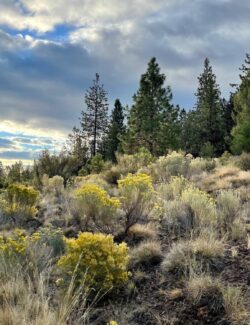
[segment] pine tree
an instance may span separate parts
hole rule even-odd
[[[198,156],[200,152],[200,144],[198,140],[199,139],[199,135],[197,123],[197,113],[195,110],[191,110],[189,111],[188,111],[183,122],[182,133],[182,142],[181,146],[183,150],[189,153],[191,153],[195,156]]]
[[[119,99],[116,99],[114,106],[114,108],[111,115],[111,119],[108,130],[107,137],[105,143],[106,148],[105,153],[105,158],[113,161],[114,162],[116,161],[116,157],[115,154],[120,148],[121,141],[121,137],[123,136],[125,131],[124,120],[124,114],[123,112],[124,110]]]
[[[196,143],[192,145],[195,146],[199,149],[200,153],[206,148],[210,147],[212,150],[211,155],[220,155],[224,150],[223,114],[222,106],[220,96],[220,92],[219,87],[216,82],[216,77],[213,73],[212,68],[207,57],[204,62],[204,70],[202,74],[198,77],[199,84],[198,89],[196,94],[197,100],[195,108],[195,116],[192,117],[195,119],[196,135],[194,140]]]
[[[250,54],[246,54],[245,64],[243,64],[241,69],[242,73],[240,76],[241,82],[236,93],[234,97],[235,113],[234,118],[236,125],[233,129],[232,132],[233,139],[232,144],[232,151],[235,153],[240,153],[243,151],[250,152]]]
[[[232,129],[235,125],[234,118],[233,120],[234,110],[234,94],[232,93],[231,92],[229,100],[223,99],[225,98],[222,99],[223,119],[223,126],[225,145],[225,150],[228,151],[230,150],[231,140],[232,142],[232,137],[231,135]]]
[[[152,58],[148,64],[147,71],[141,76],[139,89],[133,98],[134,103],[131,108],[128,118],[128,130],[123,145],[125,151],[134,153],[139,148],[144,147],[149,150],[152,154],[157,155],[165,151],[167,145],[171,146],[173,142],[170,138],[172,136],[171,132],[167,132],[175,119],[176,112],[171,104],[172,95],[170,87],[164,87],[166,76],[160,72],[160,68],[155,58]]]
[[[85,94],[85,101],[87,108],[86,112],[82,111],[81,114],[81,124],[83,136],[87,143],[89,143],[90,153],[91,156],[95,156],[96,153],[101,142],[107,131],[108,121],[108,106],[107,93],[104,89],[103,85],[100,84],[100,78],[97,73],[94,81],[93,79],[93,84]]]

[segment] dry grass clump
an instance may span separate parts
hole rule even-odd
[[[219,280],[211,277],[210,275],[204,273],[199,275],[195,274],[192,274],[188,281],[187,280],[186,286],[188,294],[189,299],[190,299],[195,303],[199,303],[202,298],[206,295],[209,295],[211,298],[211,294],[215,298],[219,295],[221,296],[221,284]],[[216,303],[217,299],[214,299],[214,303]]]
[[[210,312],[216,312],[223,311],[231,322],[238,325],[246,324],[249,319],[245,304],[244,295],[239,287],[224,286],[219,279],[211,277],[209,274],[204,273],[198,275],[194,273],[189,279],[186,284],[187,294],[188,292],[188,297],[195,305],[206,304]]]
[[[129,260],[129,264],[130,268],[133,268],[139,266],[148,266],[158,264],[162,260],[163,256],[162,249],[160,243],[156,241],[146,241],[148,242],[143,242],[133,249],[131,250]]]
[[[230,166],[222,166],[216,168],[213,173],[212,173],[202,180],[202,188],[208,191],[217,191],[221,189],[226,189],[237,188],[243,186],[249,186],[250,184],[250,172],[248,171],[243,171],[236,167]]]
[[[72,282],[64,293],[56,297],[52,289],[49,284],[51,280],[40,274],[36,274],[31,278],[24,275],[26,274],[15,272],[17,273],[7,281],[0,284],[0,324],[37,325],[55,325],[53,324],[62,325],[73,324],[80,325],[89,324],[88,320],[90,311],[92,306],[87,304],[87,292],[83,296],[82,290],[73,291],[73,284],[74,278],[72,278]]]
[[[170,249],[170,251],[166,254],[162,263],[161,264],[161,269],[163,273],[166,273],[172,271],[176,272],[177,274],[181,274],[185,273],[188,269],[192,267],[195,262],[192,256],[192,249],[189,241],[182,241],[180,242],[174,243]]]
[[[217,240],[213,234],[207,234],[205,235],[200,235],[199,237],[192,241],[190,243],[192,250],[192,251],[195,255],[199,255],[206,258],[214,258],[221,257],[224,255],[225,247],[223,240]]]
[[[205,267],[208,268],[214,264],[216,258],[222,257],[224,254],[224,244],[223,240],[217,240],[214,234],[201,233],[200,236],[195,239],[186,241],[181,241],[173,244],[169,252],[165,256],[161,266],[163,273],[173,271],[179,274],[185,274],[192,270],[200,270]]]
[[[228,239],[236,240],[240,240],[245,239],[246,235],[246,227],[245,223],[241,220],[236,220],[230,225],[229,225],[227,234],[226,234],[228,237]]]
[[[1,324],[10,324],[31,325],[36,324],[40,325],[45,324],[52,325],[56,323],[56,312],[51,309],[49,305],[50,298],[46,294],[47,288],[45,288],[45,283],[42,277],[37,278],[35,285],[29,278],[28,283],[24,280],[23,275],[19,274],[19,276],[6,282],[3,282],[0,287],[1,296],[0,321]]]
[[[157,232],[154,225],[152,223],[142,224],[137,223],[130,227],[128,233],[128,234],[132,239],[133,240],[137,241],[146,240],[152,240],[156,238],[157,236]]]
[[[247,314],[246,306],[246,302],[243,294],[241,289],[238,287],[227,286],[222,289],[224,303],[224,307],[226,312],[228,316],[233,322],[235,324],[241,325],[242,324],[247,324],[250,319],[250,315],[248,312]]]

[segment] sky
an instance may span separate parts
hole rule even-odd
[[[170,85],[173,93],[173,102],[188,110],[194,106],[197,84],[197,76],[202,72],[204,57],[209,57],[223,96],[227,98],[231,89],[229,84],[239,82],[239,68],[242,64],[246,53],[250,51],[250,0],[244,0],[128,0],[0,0],[0,161],[6,164],[21,160],[26,164],[32,162],[44,148],[53,151],[60,150],[68,134],[78,122],[81,110],[85,110],[84,93],[91,84],[97,71],[100,75],[101,81],[107,91],[111,110],[115,99],[119,98],[124,105],[132,103],[132,96],[137,91],[141,74],[146,70],[147,64],[151,57],[156,56],[162,72],[166,74],[166,85]]]

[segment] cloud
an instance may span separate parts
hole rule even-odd
[[[14,141],[3,138],[0,138],[0,150],[4,149],[5,148],[15,147],[15,143]]]
[[[0,130],[16,135],[16,140],[7,136],[5,152],[9,141],[14,141],[22,157],[28,152],[27,160],[31,151],[47,145],[58,148],[72,128],[77,123],[80,112],[84,107],[84,92],[89,86],[96,72],[100,73],[102,81],[109,94],[109,99],[112,107],[114,99],[118,97],[125,104],[130,104],[133,93],[137,90],[140,76],[145,70],[150,57],[156,56],[162,70],[167,76],[167,84],[171,85],[174,95],[174,102],[188,109],[194,105],[194,96],[197,86],[197,76],[201,73],[203,61],[206,56],[210,58],[224,97],[230,92],[229,83],[238,82],[238,67],[243,63],[245,52],[249,51],[250,38],[249,1],[217,0],[180,0],[176,1],[164,0],[149,1],[145,0],[129,0],[125,1],[109,0],[56,0],[0,0]],[[23,150],[25,144],[30,145],[29,150]],[[20,139],[19,134],[25,134],[26,138]]]

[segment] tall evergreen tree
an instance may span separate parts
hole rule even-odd
[[[197,143],[192,146],[196,146],[200,155],[206,148],[210,147],[211,151],[211,155],[220,155],[224,150],[223,116],[222,103],[221,105],[220,92],[219,87],[216,82],[216,77],[213,72],[208,58],[206,58],[204,62],[204,70],[202,74],[198,77],[199,84],[198,89],[196,94],[197,100],[195,108],[195,116],[192,117],[196,119],[195,120],[194,127],[196,127],[195,134],[196,132],[195,141]],[[196,151],[195,154],[199,154]]]
[[[231,140],[232,142],[232,137],[231,135],[232,129],[235,125],[234,118],[233,120],[234,110],[234,94],[232,93],[231,92],[229,100],[223,99],[225,98],[222,99],[223,119],[223,126],[224,136],[225,146],[225,150],[230,150]]]
[[[232,132],[233,139],[232,144],[232,151],[235,153],[240,153],[243,151],[250,152],[250,54],[246,54],[245,64],[241,67],[242,73],[240,76],[241,82],[236,93],[234,97],[235,113],[234,118],[236,125],[233,129]]]
[[[90,150],[90,155],[94,157],[97,152],[98,148],[101,142],[107,131],[108,121],[108,106],[107,93],[104,89],[103,85],[100,82],[100,78],[98,74],[96,74],[96,77],[93,81],[93,85],[87,91],[85,95],[85,101],[87,108],[86,112],[82,111],[81,114],[81,124],[83,136],[89,144]]]
[[[148,64],[147,71],[141,76],[139,89],[133,98],[134,103],[131,108],[128,118],[128,130],[123,145],[126,152],[134,152],[139,149],[137,148],[144,147],[149,150],[152,154],[157,155],[163,153],[166,149],[167,146],[171,146],[174,141],[172,132],[170,132],[170,127],[173,127],[173,123],[176,118],[176,111],[171,103],[172,95],[170,87],[164,87],[166,76],[160,72],[160,68],[155,58],[152,58]]]
[[[105,142],[106,148],[106,153],[105,158],[113,161],[115,163],[116,159],[115,153],[120,149],[121,140],[122,135],[123,136],[125,131],[124,120],[124,108],[123,108],[119,99],[116,99],[114,106],[114,108],[111,115],[111,119],[108,130],[107,137]]]
[[[198,140],[199,138],[199,134],[197,124],[197,113],[195,110],[191,110],[186,113],[186,115],[184,121],[183,120],[182,135],[181,148],[185,151],[189,153],[191,153],[195,156],[198,156],[200,152],[200,144]]]

